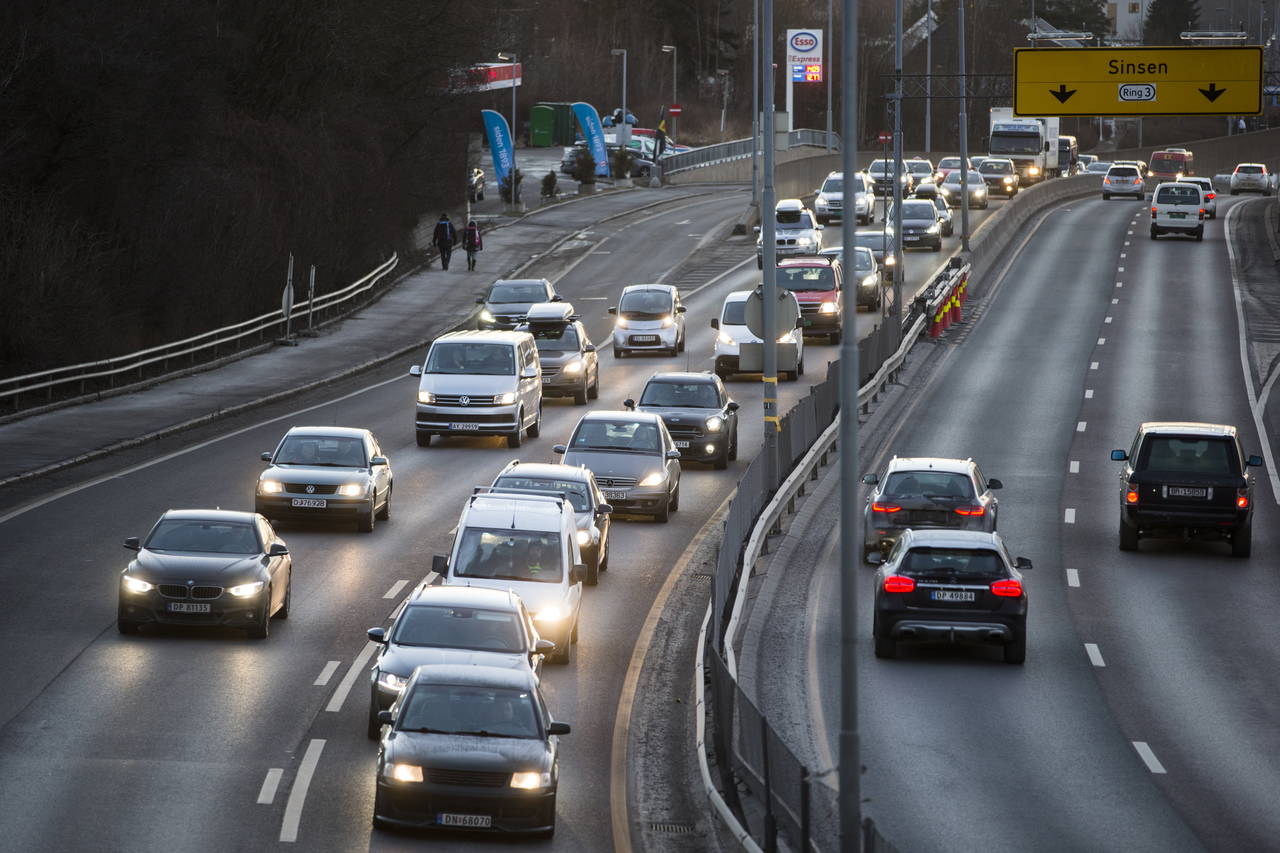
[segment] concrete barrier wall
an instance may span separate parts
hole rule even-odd
[[[823,149],[806,146],[778,152],[775,173],[779,198],[811,194],[828,172],[841,170],[843,165],[840,153],[827,154]],[[752,176],[751,158],[686,170],[670,176],[666,182],[671,184],[704,183],[750,183]],[[817,183],[810,184],[803,192],[791,191],[784,195],[782,188],[783,174],[782,167],[796,161],[821,160],[824,166],[813,168],[821,170]],[[882,158],[883,149],[876,148],[858,152],[859,169],[866,169],[873,160]],[[906,160],[918,156],[925,156],[936,164],[941,157],[956,155],[942,152],[929,155],[909,151],[903,153]]]
[[[1280,169],[1280,128],[1198,140],[1184,143],[1179,147],[1185,147],[1194,152],[1196,175],[1211,177],[1216,174],[1230,173],[1239,162],[1264,162],[1273,173]],[[1160,147],[1145,147],[1098,153],[1103,160],[1130,159],[1149,160],[1153,151],[1163,149]]]

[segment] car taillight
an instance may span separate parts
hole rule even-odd
[[[1151,215],[1152,217],[1156,217],[1157,213],[1157,208],[1153,206],[1151,209]]]
[[[890,504],[877,502],[873,502],[872,507],[873,511],[883,513],[893,513],[901,510],[901,506]]]
[[[1111,182],[1110,178],[1104,178],[1104,183],[1108,184],[1112,183]]]
[[[1249,498],[1246,490],[1240,490],[1236,498],[1236,506],[1241,509],[1249,508]]]
[[[1136,489],[1129,489],[1126,493],[1125,499],[1128,504],[1137,504],[1140,495]]]
[[[895,593],[908,593],[914,591],[916,585],[913,578],[895,575],[886,576],[883,585],[884,592]]]
[[[990,586],[990,589],[993,594],[1000,597],[1009,597],[1015,598],[1023,596],[1023,590],[1021,582],[1015,579],[1005,579],[993,582]]]
[[[955,508],[955,512],[961,516],[972,517],[979,517],[985,515],[985,507],[981,505],[973,505],[969,506],[960,506]]]
[[[1215,198],[1216,197],[1216,193],[1214,192],[1210,192],[1206,194],[1206,199],[1211,200]]]

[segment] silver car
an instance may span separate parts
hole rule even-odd
[[[555,445],[554,452],[562,455],[565,465],[584,466],[593,472],[605,498],[615,511],[652,515],[659,522],[667,523],[671,512],[678,510],[681,472],[680,450],[676,448],[661,416],[651,413],[627,411],[600,411],[587,414],[580,420],[567,445]]]
[[[886,554],[905,529],[931,528],[994,531],[997,525],[998,501],[991,492],[1003,486],[999,480],[985,478],[973,460],[932,457],[893,457],[882,477],[869,473],[862,482],[874,487],[867,499],[864,514],[864,557],[877,552]]]
[[[686,308],[681,302],[678,287],[665,284],[633,284],[624,288],[617,305],[609,308],[608,313],[616,317],[613,333],[614,356],[620,359],[634,352],[650,351],[666,352],[673,356],[684,351],[686,340],[685,317]]]
[[[823,247],[822,225],[817,222],[814,213],[804,205],[801,200],[792,198],[778,201],[775,208],[776,239],[776,256],[780,258],[795,255],[809,255],[818,253]],[[763,269],[763,233],[756,242],[757,262],[758,268]]]
[[[542,373],[542,390],[544,396],[571,396],[576,405],[586,405],[589,400],[599,396],[599,362],[597,349],[569,302],[539,304],[531,307],[527,322],[518,327],[516,331],[527,331],[532,335],[537,350]]]
[[[334,427],[292,427],[274,450],[262,452],[261,459],[270,465],[260,474],[255,495],[255,511],[273,521],[284,519],[341,519],[354,521],[361,532],[372,532],[376,519],[389,519],[393,486],[393,476],[390,462],[372,433],[366,429]]]
[[[1204,177],[1184,177],[1178,182],[1193,184],[1201,188],[1202,194],[1202,202],[1206,219],[1216,219],[1217,210],[1216,201],[1216,191],[1210,178]]]
[[[1271,176],[1264,164],[1256,163],[1241,163],[1236,166],[1231,176],[1230,183],[1230,194],[1235,195],[1241,192],[1259,192],[1265,195],[1270,195],[1272,191]]]

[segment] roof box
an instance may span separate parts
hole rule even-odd
[[[567,302],[546,302],[534,304],[527,310],[526,321],[531,324],[565,324],[577,319],[572,305]]]

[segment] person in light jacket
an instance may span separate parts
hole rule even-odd
[[[432,242],[439,250],[443,270],[448,270],[453,246],[457,243],[457,234],[456,229],[446,213],[442,213],[439,220],[436,224],[433,234]]]
[[[476,253],[484,249],[481,231],[476,221],[472,219],[466,225],[463,235],[463,245],[467,257],[468,271],[475,271]]]

